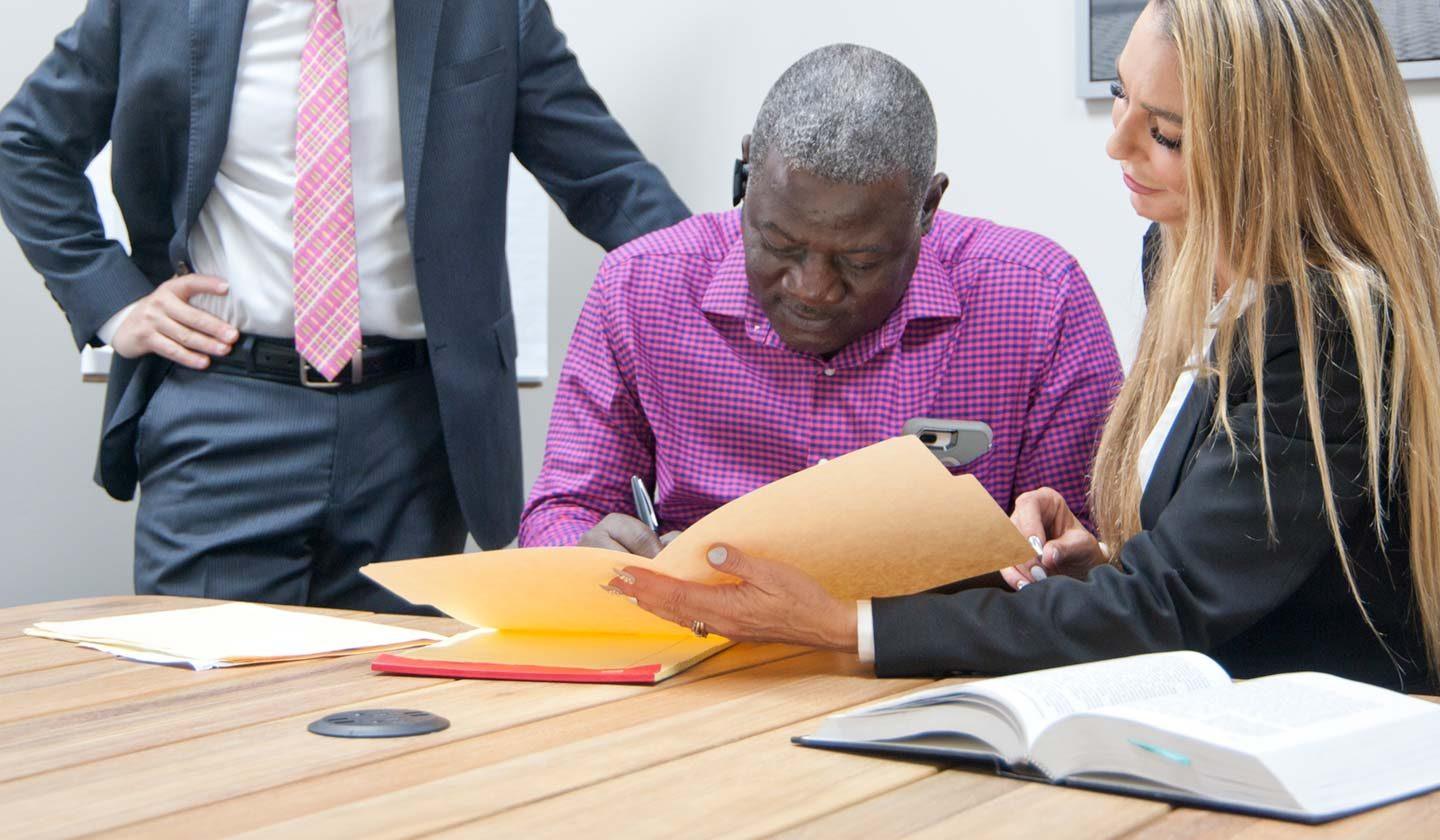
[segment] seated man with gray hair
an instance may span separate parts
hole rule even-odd
[[[636,474],[654,489],[661,531],[683,529],[726,502],[804,467],[897,435],[912,417],[985,422],[994,431],[990,451],[966,467],[1007,511],[1025,490],[1053,486],[1077,512],[1085,509],[1088,464],[1123,374],[1108,326],[1084,272],[1069,254],[1041,236],[938,210],[949,179],[936,171],[936,120],[926,89],[907,67],[883,53],[853,45],[832,45],[809,53],[785,72],[769,93],[741,152],[750,172],[744,203],[739,211],[698,216],[636,240],[606,256],[575,328],[553,409],[543,467],[521,520],[521,545],[596,545],[652,557],[661,548],[657,535],[635,518],[629,478]]]

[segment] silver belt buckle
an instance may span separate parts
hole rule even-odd
[[[298,380],[301,385],[307,388],[319,390],[337,389],[343,383],[339,381],[328,381],[322,378],[311,378],[310,374],[316,371],[302,355],[298,363]]]
[[[298,365],[299,384],[307,388],[321,390],[338,389],[343,383],[338,379],[332,382],[322,378],[318,379],[311,378],[309,374],[316,371],[304,357],[300,355]],[[349,363],[351,373],[349,384],[359,385],[363,380],[363,352],[365,348],[363,344],[356,351]]]

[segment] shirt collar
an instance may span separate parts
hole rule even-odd
[[[744,242],[738,226],[735,226],[733,238],[724,256],[715,269],[701,298],[701,310],[708,315],[715,315],[757,323],[763,323],[768,329],[768,321],[750,291],[746,271]]]
[[[899,305],[886,324],[898,323],[902,331],[912,321],[923,319],[936,319],[953,320],[958,319],[964,314],[960,301],[960,291],[954,275],[945,265],[937,252],[936,244],[928,235],[922,242],[916,267],[906,292]]]
[[[835,361],[843,366],[858,365],[898,342],[911,322],[924,319],[955,320],[961,317],[962,309],[955,280],[937,254],[931,237],[927,236],[922,244],[914,273],[901,301],[882,325],[860,337],[836,354]],[[717,316],[743,322],[747,336],[753,341],[771,346],[785,346],[750,292],[746,270],[743,236],[737,223],[734,229],[734,238],[724,256],[717,266],[701,298],[700,309],[708,316]]]

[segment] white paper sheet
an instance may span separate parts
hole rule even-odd
[[[390,625],[280,609],[259,604],[231,603],[219,605],[64,622],[39,622],[24,632],[28,635],[92,645],[116,654],[163,664],[187,664],[198,669],[217,666],[221,663],[241,664],[398,649],[446,638],[434,633]]]

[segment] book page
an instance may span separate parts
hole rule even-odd
[[[1201,692],[1150,699],[1121,708],[1101,711],[1107,716],[1129,719],[1202,740],[1249,750],[1282,747],[1292,744],[1332,739],[1348,731],[1424,714],[1440,714],[1440,707],[1391,691],[1322,674],[1300,673],[1265,677]]]
[[[1208,799],[1298,815],[1338,814],[1440,786],[1440,759],[1433,746],[1440,738],[1440,706],[1374,686],[1320,673],[1294,673],[1265,677],[1197,692],[1148,699],[1073,715],[1045,730],[1031,748],[1032,759],[1055,777],[1071,778],[1121,772],[1186,790]]]
[[[1032,672],[978,682],[964,687],[965,692],[991,698],[1014,713],[1016,725],[1029,745],[1046,726],[1070,714],[1150,698],[1182,694],[1231,684],[1229,677],[1219,665],[1203,654],[1181,651],[1135,656]]]

